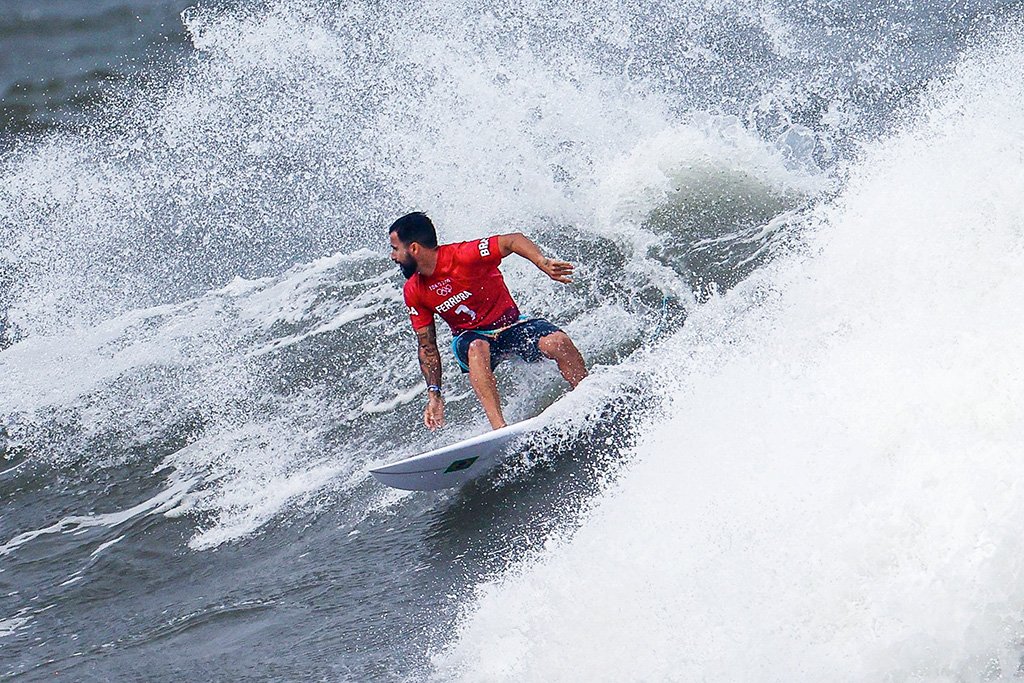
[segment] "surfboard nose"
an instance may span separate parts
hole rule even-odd
[[[541,427],[540,417],[527,420],[384,466],[369,471],[382,484],[398,489],[424,491],[456,487],[490,470],[505,457],[514,440]]]

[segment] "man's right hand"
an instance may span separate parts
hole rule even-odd
[[[433,431],[444,425],[444,402],[440,395],[432,392],[429,395],[428,402],[424,412],[424,422],[425,426]]]

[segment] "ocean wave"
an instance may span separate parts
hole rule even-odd
[[[1006,315],[1021,297],[1024,205],[1014,182],[1022,166],[1015,141],[1022,137],[1019,25],[965,59],[951,78],[931,88],[905,129],[866,148],[838,197],[818,208],[804,248],[759,270],[739,286],[693,310],[684,328],[661,346],[670,418],[647,421],[629,466],[574,533],[480,589],[455,638],[434,660],[443,680],[788,680],[968,679],[1015,676],[1021,657],[1021,492],[1016,473],[1024,392],[1017,360],[1018,324]]]

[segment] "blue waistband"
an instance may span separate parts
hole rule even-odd
[[[466,332],[472,332],[490,338],[494,338],[505,331],[529,320],[528,316],[521,314],[515,322],[498,328],[490,329],[472,329],[461,332],[456,337]]]
[[[466,333],[473,333],[488,338],[494,339],[503,332],[534,319],[521,314],[516,322],[498,328],[490,329],[476,329],[464,330],[453,336],[451,342],[451,348],[457,362],[463,370],[468,371],[468,367],[459,357],[457,346],[461,336]]]

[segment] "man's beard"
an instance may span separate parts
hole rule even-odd
[[[417,265],[414,261],[408,264],[400,262],[397,263],[402,273],[406,279],[410,278],[416,273],[417,269]]]

